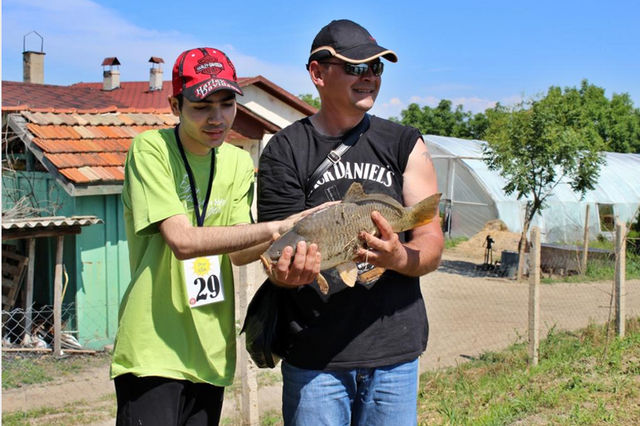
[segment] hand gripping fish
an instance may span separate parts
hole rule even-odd
[[[286,246],[290,246],[295,250],[298,241],[305,241],[309,244],[316,243],[322,256],[320,271],[335,267],[346,285],[353,286],[357,278],[357,267],[355,262],[357,250],[365,244],[359,237],[361,230],[379,237],[379,232],[371,217],[372,211],[378,211],[390,224],[394,232],[402,232],[429,223],[436,217],[441,194],[437,193],[410,207],[404,207],[396,200],[385,194],[365,194],[360,183],[352,183],[341,203],[318,211],[297,222],[294,226],[275,241],[271,245],[260,257],[265,268],[270,275],[273,264],[277,262]],[[325,278],[320,273],[317,280],[322,293],[327,294],[329,287]]]

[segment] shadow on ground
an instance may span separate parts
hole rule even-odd
[[[441,272],[455,274],[472,277],[500,277],[507,278],[509,275],[509,271],[499,266],[501,265],[481,264],[477,264],[472,262],[460,260],[449,260],[443,259],[438,269]]]

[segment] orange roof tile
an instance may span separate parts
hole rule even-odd
[[[124,176],[124,164],[127,152],[133,138],[140,133],[150,129],[170,127],[178,123],[178,118],[169,113],[159,112],[142,113],[138,110],[123,112],[90,113],[86,111],[66,110],[64,112],[27,110],[20,113],[27,120],[26,129],[32,136],[33,145],[42,151],[45,159],[73,184],[87,184],[122,183]],[[250,139],[239,131],[231,129],[226,140],[236,142]]]

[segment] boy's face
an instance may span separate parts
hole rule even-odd
[[[220,90],[210,95],[202,101],[193,102],[183,97],[183,108],[179,109],[178,100],[174,97],[169,98],[173,114],[180,117],[179,135],[182,143],[189,152],[198,155],[207,155],[211,149],[220,146],[224,141],[234,121],[237,107],[234,93],[228,90]]]

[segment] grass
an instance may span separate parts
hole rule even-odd
[[[618,339],[611,335],[613,327],[591,326],[579,332],[561,333],[552,330],[541,344],[539,365],[533,367],[528,365],[526,344],[517,344],[502,352],[487,352],[478,359],[449,369],[422,374],[418,408],[420,424],[487,425],[518,424],[599,424],[634,425],[640,422],[640,318],[627,321],[627,338]]]
[[[468,240],[468,238],[466,237],[456,237],[454,238],[446,238],[444,248],[447,249],[451,249],[455,247],[459,244],[463,242]]]
[[[46,407],[25,411],[20,411],[8,413],[2,413],[2,425],[8,426],[35,425],[81,425],[94,424],[101,421],[106,421],[115,418],[116,412],[115,394],[110,394],[93,403],[85,401],[77,401],[65,405],[61,407]]]
[[[93,355],[81,354],[72,354],[60,359],[55,358],[51,355],[42,355],[41,353],[29,352],[2,352],[2,389],[10,389],[24,385],[44,383],[49,382],[62,377],[67,376],[85,369],[104,365],[110,361],[110,354],[100,352]]]
[[[570,275],[559,277],[545,278],[541,278],[541,282],[547,284],[562,282],[571,283],[575,283],[595,281],[605,281],[612,280],[615,275],[615,261],[594,260],[590,260],[587,265],[587,270],[585,275]],[[640,256],[631,253],[627,253],[625,261],[626,279],[640,279]]]

